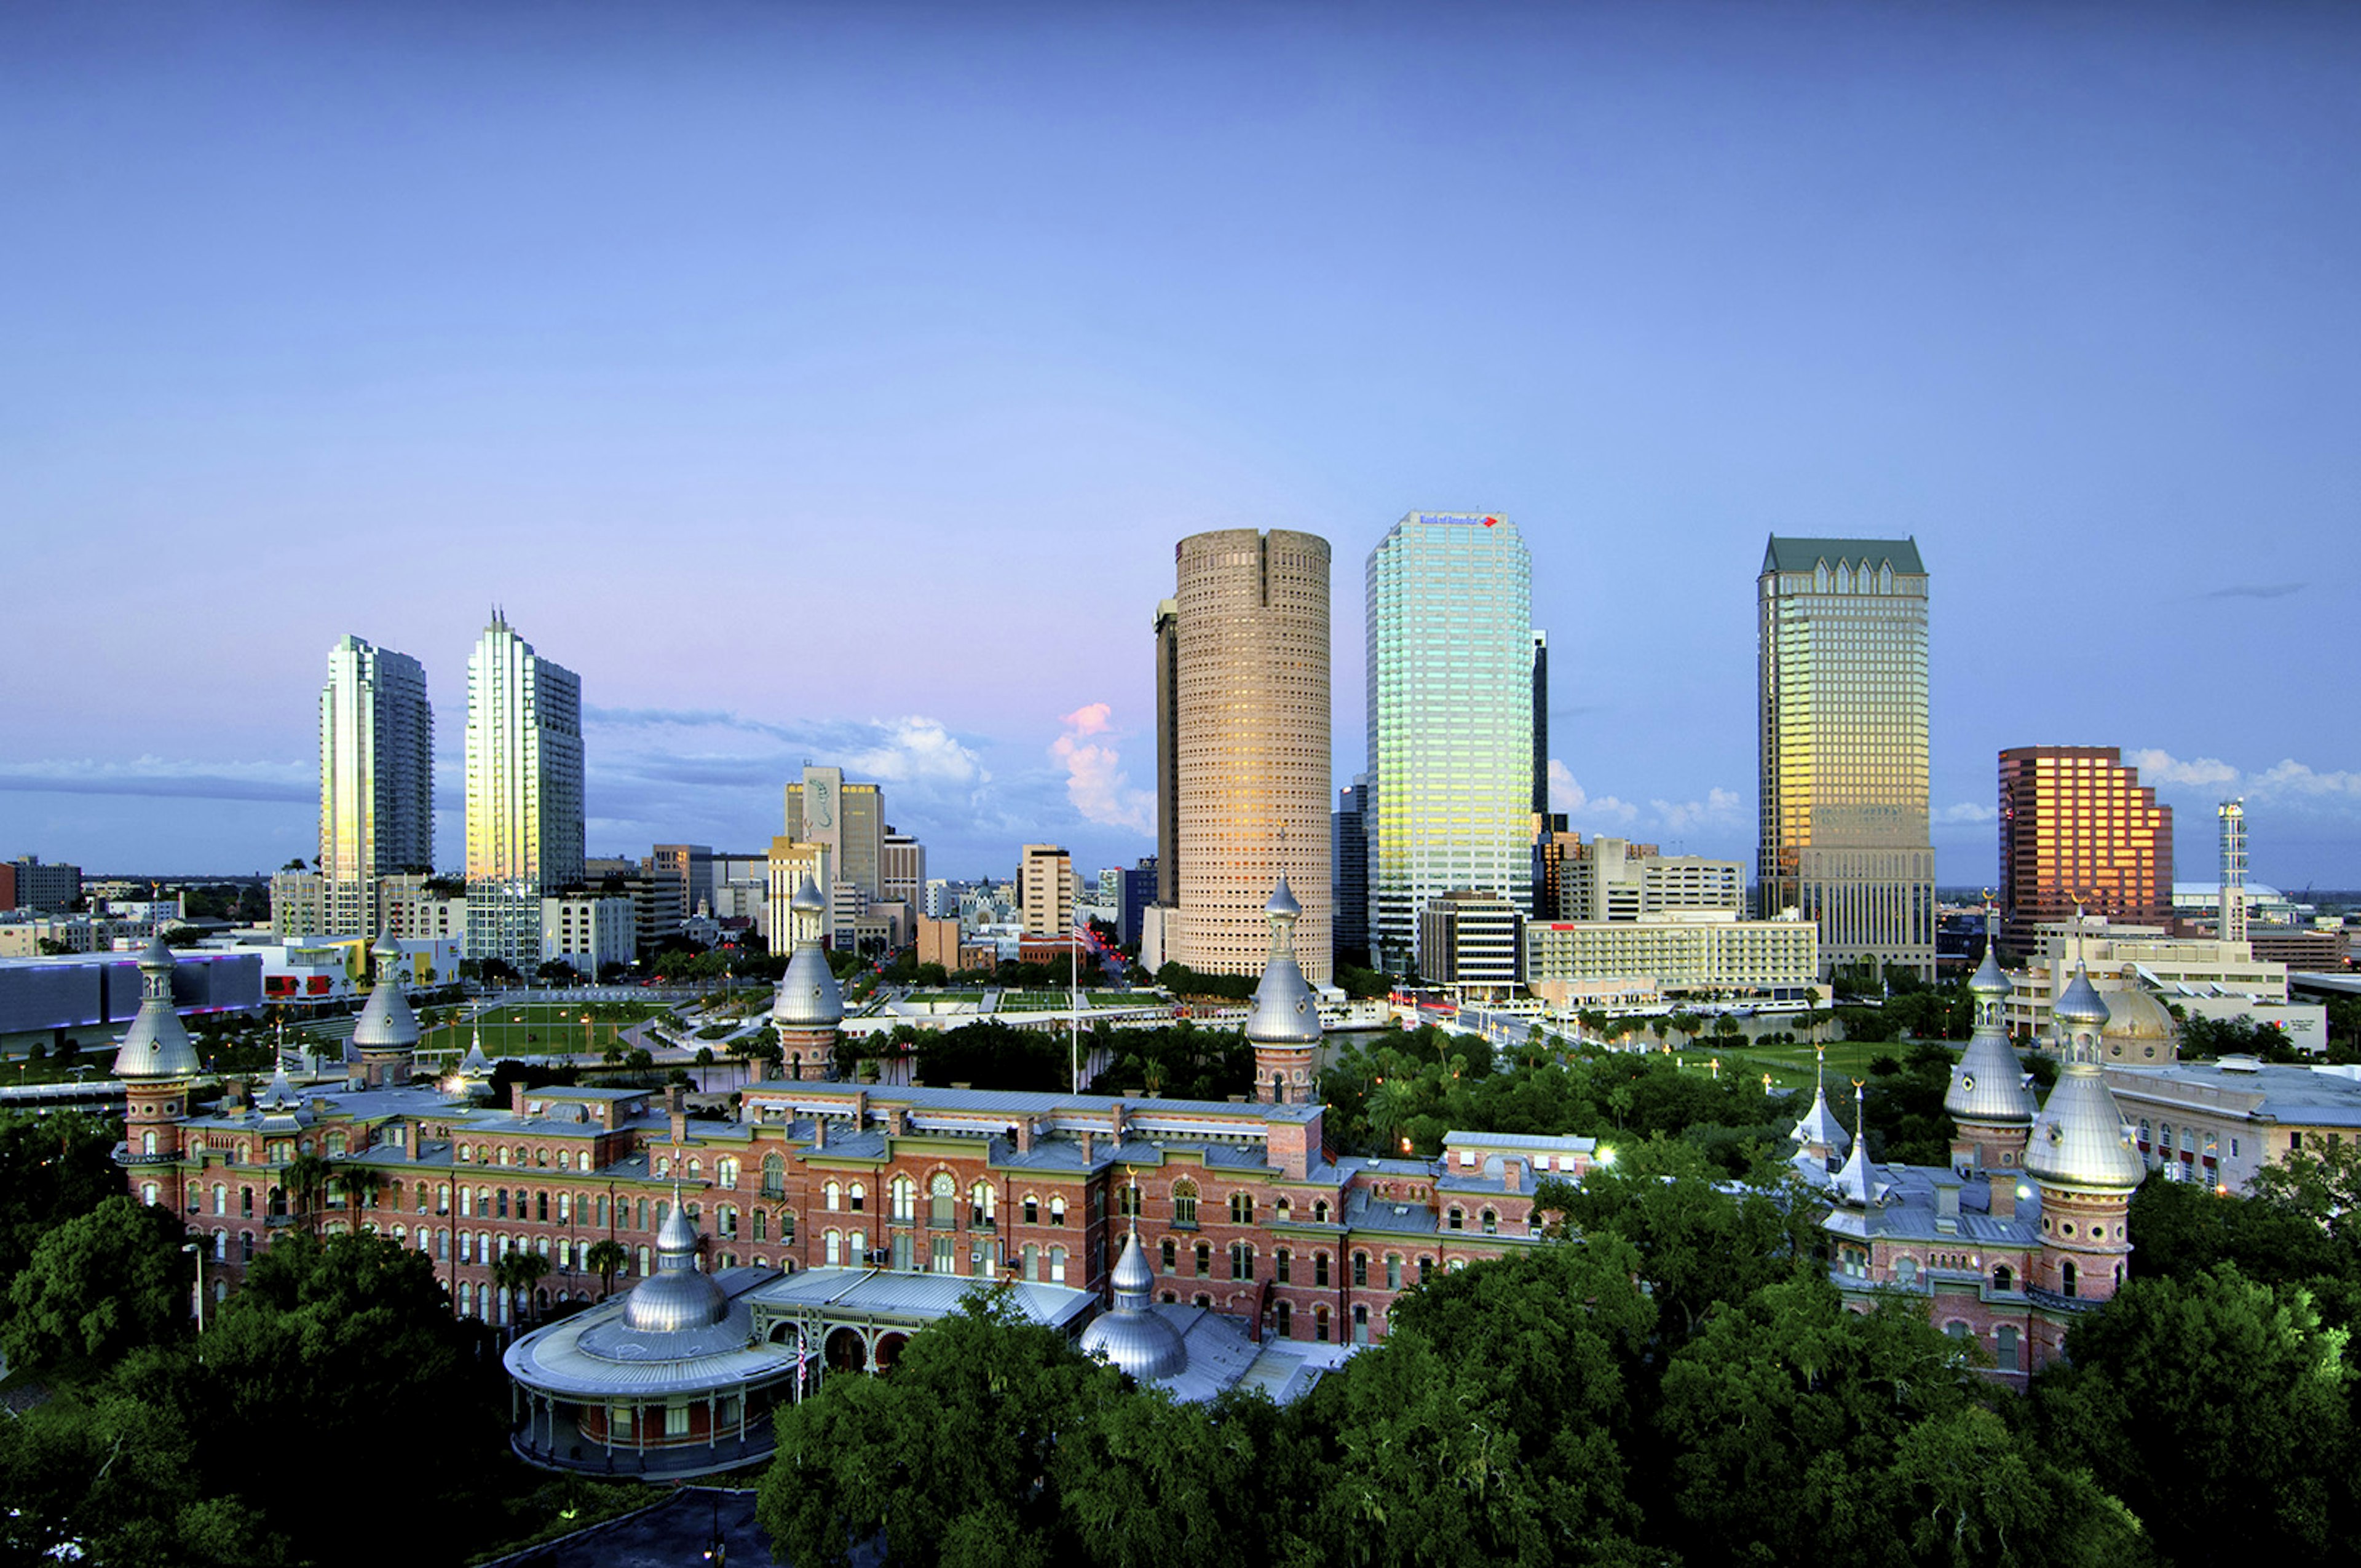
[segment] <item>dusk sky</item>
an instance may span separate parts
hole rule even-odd
[[[807,758],[885,784],[888,819],[928,842],[935,875],[1008,874],[1023,840],[1068,842],[1085,873],[1153,851],[1150,619],[1181,534],[1216,527],[1303,528],[1332,542],[1336,778],[1365,768],[1363,568],[1369,549],[1411,507],[1506,510],[1532,545],[1535,619],[1552,636],[1552,753],[1572,825],[1752,860],[1756,575],[1768,533],[1915,535],[1932,575],[1933,801],[1941,883],[1993,879],[1995,751],[2026,743],[2119,744],[2178,809],[2179,875],[2213,876],[2213,802],[2246,795],[2256,879],[2287,887],[2361,887],[2361,736],[2352,695],[2361,552],[2361,7],[2242,5],[853,6],[457,5],[13,5],[1,12],[0,530],[7,587],[0,673],[0,849],[115,872],[256,872],[315,851],[316,702],[330,643],[347,631],[423,660],[437,716],[439,862],[459,864],[467,654],[491,606],[583,682],[592,855],[684,839],[759,850],[780,828],[780,784]]]

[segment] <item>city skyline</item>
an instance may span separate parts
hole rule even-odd
[[[6,397],[8,539],[33,581],[14,629],[35,656],[1,670],[0,850],[124,872],[266,872],[315,844],[317,649],[347,633],[411,652],[448,695],[489,593],[585,675],[589,838],[604,852],[680,839],[756,849],[805,759],[883,783],[941,873],[1007,872],[1028,839],[1126,865],[1152,845],[1154,689],[1139,609],[1168,592],[1171,540],[1218,526],[1304,531],[1355,560],[1408,508],[1496,507],[1519,519],[1533,553],[1533,620],[1552,629],[1554,801],[1576,828],[1741,858],[1753,841],[1752,648],[1738,595],[1764,533],[1917,538],[1944,579],[1929,640],[1933,836],[1944,885],[1996,881],[1993,758],[2015,745],[2114,745],[2189,822],[2243,795],[2258,882],[2361,886],[2361,756],[2330,658],[2296,658],[2305,634],[2361,609],[2361,533],[2348,519],[2361,308],[2345,279],[2361,217],[2335,152],[2354,140],[2361,27],[2322,14],[1944,17],[1810,7],[1374,19],[1348,36],[1242,16],[1008,28],[866,20],[715,35],[590,16],[561,45],[511,12],[440,17],[456,38],[383,16],[304,16],[222,31],[157,11],[139,48],[102,17],[15,18],[35,85],[0,107],[30,241],[0,261],[19,374]],[[1334,784],[1363,768],[1361,609],[1345,584],[1333,626]],[[442,858],[461,842],[456,724],[436,751]],[[242,557],[297,537],[306,550],[300,593]],[[1482,103],[1469,115],[1399,115],[1404,96]],[[90,701],[88,690],[147,689],[164,674],[172,702]],[[1400,211],[1422,214],[1411,245],[1373,243]],[[2039,656],[2105,679],[2026,679]]]

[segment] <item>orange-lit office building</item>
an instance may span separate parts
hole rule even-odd
[[[2172,814],[2114,747],[2031,746],[1999,752],[1999,815],[2003,943],[2023,953],[2034,943],[2036,925],[2070,918],[2078,906],[2117,923],[2169,927],[2172,919]]]

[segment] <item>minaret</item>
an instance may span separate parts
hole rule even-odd
[[[2054,1302],[2095,1303],[2111,1299],[2125,1281],[2130,1244],[2125,1228],[2130,1197],[2145,1175],[2144,1165],[2100,1069],[2100,1037],[2110,1012],[2079,964],[2075,977],[2053,1008],[2062,1064],[2057,1084],[2032,1126],[2023,1166],[2040,1187],[2042,1243],[2027,1286]],[[2056,1355],[2064,1335],[2064,1323],[2036,1319],[2034,1368]]]
[[[123,1164],[142,1174],[136,1177],[144,1199],[179,1212],[181,1201],[180,1170],[181,1121],[187,1110],[187,1094],[202,1065],[172,1000],[172,981],[176,961],[159,934],[152,938],[137,961],[142,976],[142,1002],[119,1047],[113,1071],[125,1085],[126,1104]]]
[[[371,949],[376,964],[374,987],[351,1037],[368,1083],[373,1087],[408,1083],[421,1033],[397,974],[401,951],[389,926]]]
[[[1967,984],[1976,1010],[1970,1043],[1953,1069],[1944,1105],[1957,1125],[1951,1149],[1953,1168],[1964,1175],[1995,1173],[1991,1181],[1990,1212],[1998,1219],[2013,1215],[2017,1169],[2021,1168],[2036,1106],[2020,1064],[2007,1038],[2003,1009],[2013,986],[1996,959],[1996,919],[1988,900],[1986,945],[1982,963]]]
[[[1255,1058],[1255,1098],[1261,1102],[1304,1103],[1317,1097],[1312,1072],[1322,1034],[1316,1002],[1294,956],[1293,927],[1301,910],[1282,875],[1265,908],[1271,926],[1271,947],[1245,1031]]]
[[[789,927],[795,947],[776,992],[771,1015],[787,1073],[793,1079],[825,1077],[832,1062],[843,1013],[842,993],[821,948],[819,931],[827,904],[812,878],[807,873],[789,902]]]
[[[1825,1095],[1825,1047],[1816,1047],[1816,1090],[1812,1108],[1790,1131],[1789,1137],[1800,1145],[1795,1162],[1798,1168],[1813,1174],[1815,1179],[1827,1176],[1832,1160],[1851,1143],[1851,1138],[1831,1111]]]

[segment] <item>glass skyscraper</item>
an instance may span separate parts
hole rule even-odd
[[[585,869],[584,775],[578,675],[538,656],[497,611],[470,656],[467,759],[467,957],[501,959],[529,976],[541,962],[541,898],[583,880]]]
[[[1394,526],[1368,556],[1367,572],[1368,809],[1364,820],[1369,852],[1370,941],[1379,965],[1398,970],[1416,954],[1421,913],[1431,899],[1461,889],[1494,894],[1525,906],[1532,886],[1534,679],[1529,554],[1512,521],[1499,513],[1411,511]]]
[[[1760,718],[1759,905],[1765,919],[1791,911],[1817,924],[1823,971],[1843,964],[1904,968],[1932,980],[1935,967],[1934,856],[1929,835],[1927,663],[1927,576],[1914,541],[1795,538],[1771,537],[1758,581]]]
[[[330,651],[328,679],[321,693],[319,737],[321,756],[318,867],[322,882],[322,929],[333,935],[370,934],[379,920],[375,894],[378,878],[403,872],[431,871],[433,858],[432,716],[421,662],[347,635]]]

